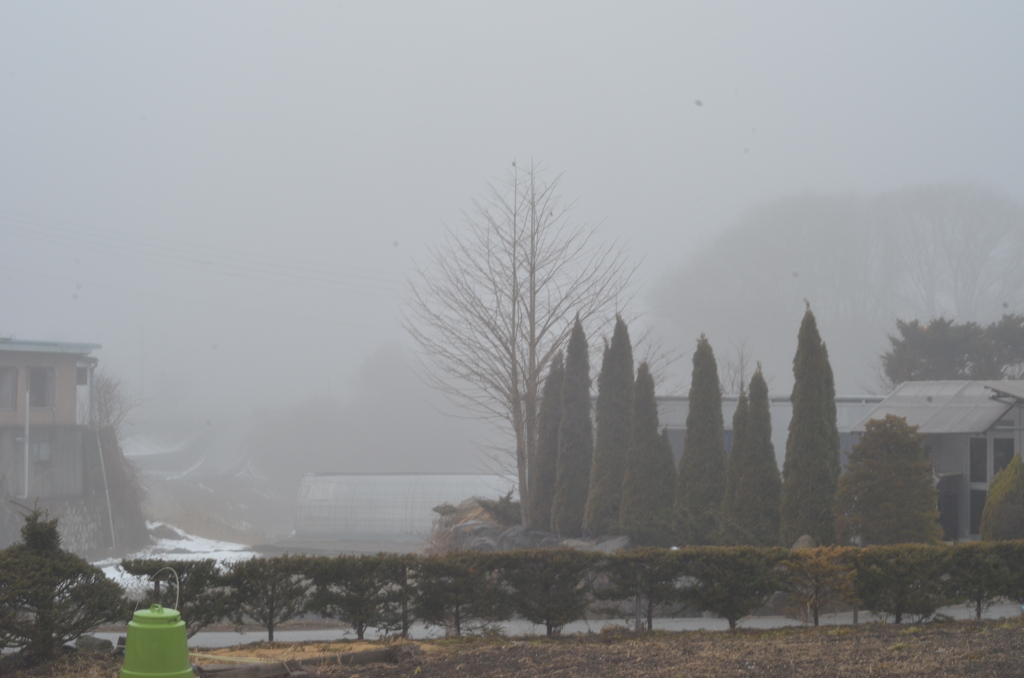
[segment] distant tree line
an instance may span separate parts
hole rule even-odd
[[[959,323],[941,316],[923,324],[917,320],[896,320],[896,333],[889,336],[890,349],[880,356],[886,388],[891,390],[904,381],[945,380],[985,380],[1018,379],[1024,376],[1024,315],[1006,314],[998,321],[985,325],[974,322]]]

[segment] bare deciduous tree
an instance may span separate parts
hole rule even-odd
[[[425,378],[461,408],[509,427],[515,450],[508,450],[518,478],[523,522],[527,524],[530,462],[535,454],[539,388],[552,356],[563,347],[577,313],[590,332],[611,320],[630,299],[629,283],[634,270],[620,244],[600,242],[594,227],[574,224],[570,218],[571,205],[559,195],[559,177],[547,181],[536,163],[522,169],[513,164],[503,181],[492,184],[482,200],[475,201],[462,229],[449,229],[444,243],[431,249],[428,265],[419,269],[408,287],[404,325],[422,350]]]
[[[92,423],[98,428],[110,427],[114,430],[116,437],[120,439],[121,426],[126,416],[141,404],[141,398],[128,392],[127,388],[121,379],[104,371],[100,370],[94,374],[91,388],[89,405],[92,409]]]

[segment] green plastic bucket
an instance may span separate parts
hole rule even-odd
[[[148,610],[137,610],[128,624],[124,663],[120,674],[121,678],[193,678],[193,673],[189,660],[185,625],[178,611],[164,608],[154,603]]]

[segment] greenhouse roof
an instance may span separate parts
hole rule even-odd
[[[1012,407],[1024,403],[1024,381],[1016,380],[999,381],[924,381],[904,382],[853,427],[852,431],[863,432],[867,421],[891,415],[904,417],[910,425],[917,426],[920,433],[929,434],[964,434],[985,432],[1004,416]]]

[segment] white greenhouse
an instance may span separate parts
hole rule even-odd
[[[320,538],[351,542],[405,543],[410,546],[426,545],[436,513],[432,509],[444,503],[457,504],[472,497],[496,499],[515,489],[515,478],[498,475],[452,474],[345,474],[309,473],[303,478],[297,498],[295,528],[297,536]]]

